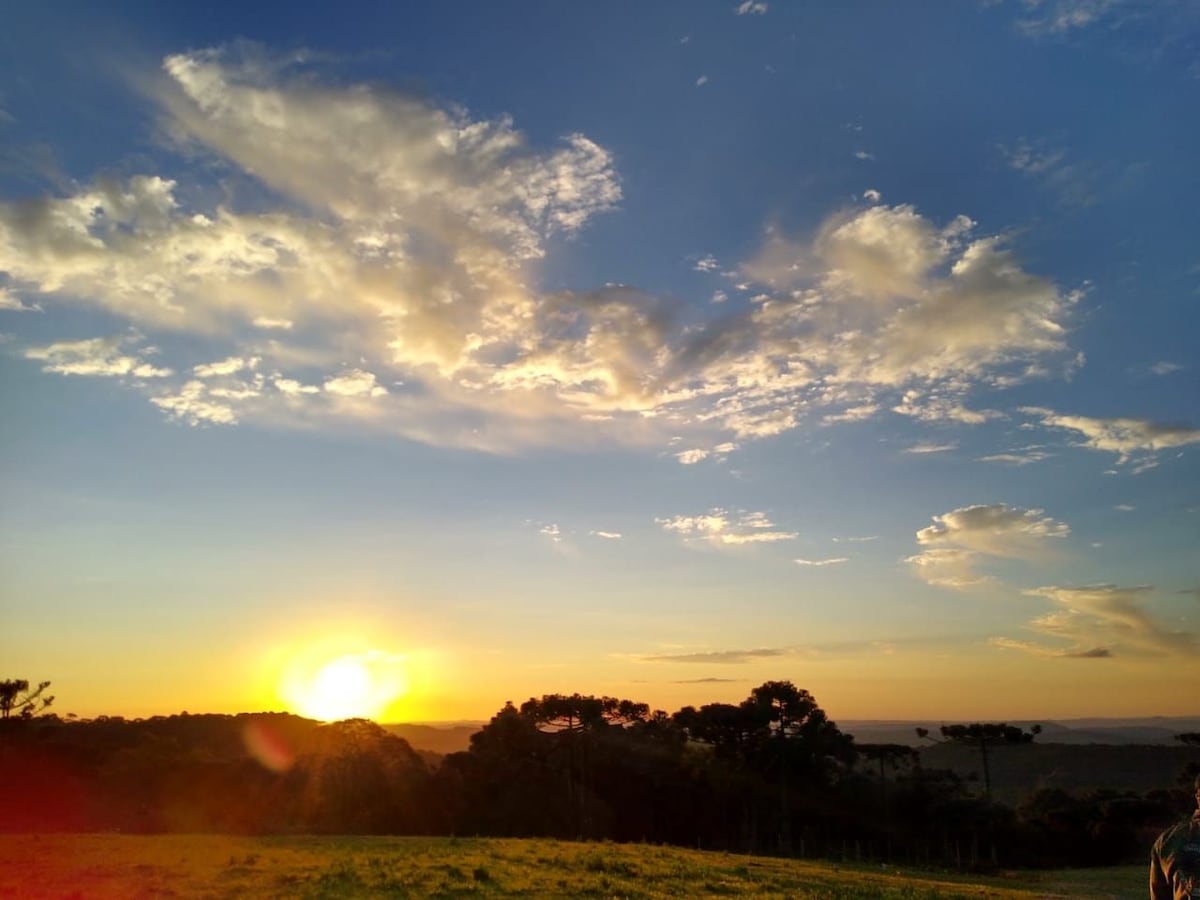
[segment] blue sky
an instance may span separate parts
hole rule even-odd
[[[19,9],[0,40],[0,497],[0,655],[18,676],[53,679],[64,711],[136,714],[302,706],[295,686],[330,659],[367,660],[395,690],[373,713],[398,718],[477,718],[528,694],[565,690],[635,697],[666,707],[740,697],[765,678],[792,678],[842,718],[1195,714],[1191,693],[1161,689],[1200,676],[1200,439],[1197,109],[1200,14],[1191,3],[1051,1],[933,4],[458,4],[165,8],[149,3]]]

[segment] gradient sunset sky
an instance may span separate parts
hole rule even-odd
[[[84,715],[300,709],[329,661],[357,661],[377,696],[372,713],[391,720],[485,719],[505,702],[556,691],[619,695],[664,708],[742,698],[762,680],[786,678],[811,691],[833,718],[1011,718],[1200,714],[1200,5],[1092,0],[908,3],[744,2],[305,4],[21,3],[4,10],[0,61],[0,676],[53,680],[57,712]]]

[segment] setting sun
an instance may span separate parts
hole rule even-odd
[[[402,668],[403,658],[377,650],[316,661],[300,660],[288,667],[281,681],[280,694],[291,710],[306,717],[328,721],[352,718],[377,718],[396,700],[407,693],[408,685]]]

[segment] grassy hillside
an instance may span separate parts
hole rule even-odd
[[[0,844],[0,897],[32,898],[227,897],[588,897],[657,898],[720,896],[811,898],[1024,898],[1040,897],[1139,898],[1145,895],[1143,867],[1051,873],[1011,873],[988,879],[693,851],[653,846],[525,840],[331,837],[241,838],[208,835],[9,835]]]

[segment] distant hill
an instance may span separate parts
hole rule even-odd
[[[1180,746],[1174,739],[1175,734],[1200,731],[1200,716],[1195,717],[1089,718],[1054,720],[1012,720],[1008,723],[1026,728],[1036,723],[1042,726],[1042,733],[1037,739],[1038,744],[1064,744],[1077,745],[1098,744],[1132,746],[1141,745]],[[916,727],[926,727],[935,737],[941,724],[956,724],[952,719],[942,722],[891,720],[839,720],[838,725],[843,731],[854,735],[857,743],[894,743],[922,746],[929,744],[916,737]]]
[[[1194,717],[1089,718],[1037,721],[1044,731],[1036,740],[1040,744],[1139,746],[1181,746],[1174,739],[1175,734],[1200,731],[1200,716]],[[446,723],[400,723],[382,724],[386,730],[408,741],[414,749],[441,755],[468,750],[471,735],[480,730],[486,722],[463,721]],[[955,724],[951,720],[934,722],[918,720],[838,720],[838,728],[854,736],[857,743],[896,743],[919,747],[931,744],[916,737],[915,728],[924,727],[936,736],[941,724]],[[1037,720],[1013,720],[1009,724],[1029,728]]]
[[[432,725],[428,724],[394,723],[381,725],[384,729],[406,740],[414,749],[442,755],[468,750],[471,735],[482,729],[483,722],[477,723],[455,723]]]

